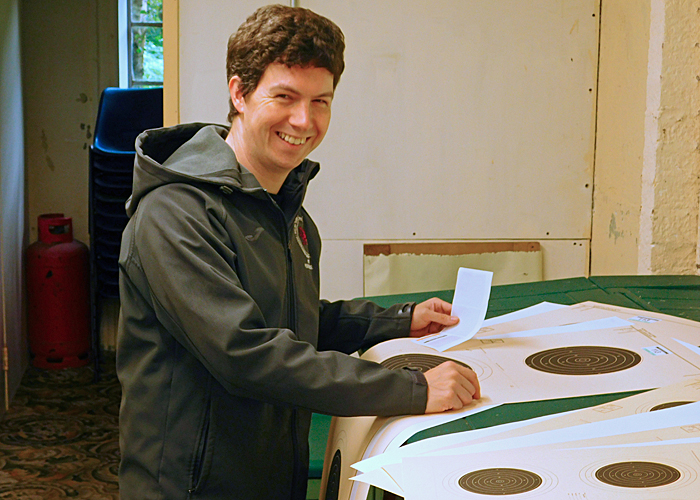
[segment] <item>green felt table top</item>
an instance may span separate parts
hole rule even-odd
[[[576,278],[497,286],[492,287],[487,316],[492,317],[524,308],[545,301],[568,305],[589,301],[670,314],[693,320],[700,321],[700,276],[608,276],[584,278]],[[384,307],[398,302],[409,301],[419,302],[435,296],[451,302],[454,290],[436,291],[374,297],[368,297]]]

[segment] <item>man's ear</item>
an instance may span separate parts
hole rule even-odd
[[[241,80],[239,76],[234,75],[229,81],[229,90],[232,104],[238,112],[242,114],[245,109],[245,102]]]

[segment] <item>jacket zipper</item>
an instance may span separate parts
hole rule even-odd
[[[294,285],[294,271],[291,246],[291,239],[287,232],[287,244],[286,248],[288,268],[287,276],[288,282],[288,323],[291,330],[296,333],[297,329],[296,318],[295,290]],[[293,451],[294,459],[293,466],[292,489],[292,498],[294,498],[295,493],[298,488],[299,476],[299,447],[297,427],[297,422],[298,416],[296,408],[292,408],[292,420],[291,424]]]
[[[268,195],[281,217],[283,229],[283,233],[285,236],[285,249],[287,264],[287,323],[289,328],[296,333],[297,329],[294,278],[294,273],[291,243],[292,239],[285,215],[281,208],[268,192]],[[300,480],[299,447],[299,442],[297,430],[298,413],[296,408],[292,408],[291,428],[293,451],[293,470],[291,496],[290,498],[294,498]]]
[[[208,404],[206,410],[204,418],[204,424],[200,433],[200,437],[195,456],[195,462],[193,466],[191,488],[187,491],[191,495],[197,493],[201,486],[202,477],[207,448],[207,442],[209,438],[210,414],[210,404]]]

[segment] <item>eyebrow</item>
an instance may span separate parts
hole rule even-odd
[[[284,84],[280,84],[273,87],[272,86],[272,90],[281,90],[289,92],[296,94],[302,94],[298,90],[290,86]],[[326,92],[312,97],[316,98],[325,97],[333,98],[334,94],[334,90],[329,92]]]

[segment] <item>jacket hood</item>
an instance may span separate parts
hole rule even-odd
[[[205,183],[240,191],[259,196],[265,196],[265,191],[251,172],[238,163],[233,150],[225,141],[228,131],[227,127],[220,125],[197,123],[192,123],[145,131],[137,137],[135,145],[136,153],[132,193],[126,203],[126,211],[129,218],[133,215],[141,198],[154,189],[167,183]],[[285,182],[285,189],[295,189],[303,186],[317,174],[320,165],[307,159],[291,172]]]

